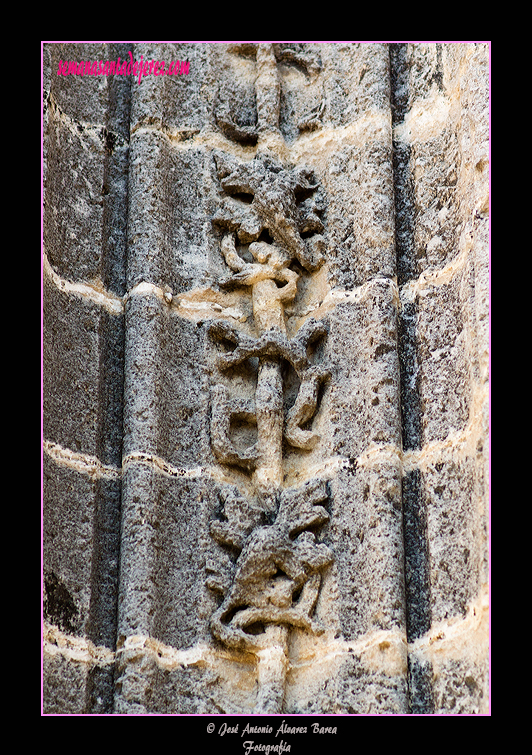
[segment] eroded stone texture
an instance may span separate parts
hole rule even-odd
[[[467,617],[487,591],[486,538],[488,367],[487,355],[488,195],[488,45],[470,44],[391,45],[395,73],[394,143],[396,155],[396,171],[401,190],[398,194],[398,260],[404,316],[403,381],[403,412],[413,417],[407,428],[406,443],[413,449],[412,464],[418,467],[419,512],[425,523],[426,552],[422,570],[426,575],[424,630],[419,636],[429,637],[438,633],[435,627],[461,620],[467,626]],[[488,682],[474,649],[480,635],[471,633],[470,646],[461,659],[463,680],[446,683],[446,664],[438,654],[412,653],[428,671],[428,688],[434,686],[434,712],[486,712]],[[468,663],[475,670],[467,674]]]
[[[44,615],[47,622],[82,642],[115,650],[119,547],[124,355],[124,319],[120,298],[125,292],[126,226],[129,120],[129,83],[118,77],[98,78],[56,75],[59,60],[103,60],[126,54],[126,45],[47,45],[42,52],[46,72],[44,98],[44,197],[43,336],[44,451],[43,502]],[[53,634],[45,653],[50,662],[43,689],[43,709],[47,712],[105,712],[112,709],[112,666],[101,666],[87,653],[81,660],[64,655]]]
[[[86,712],[85,695],[87,684],[87,668],[85,664],[79,663],[74,663],[70,660],[60,655],[50,657],[45,654],[43,662],[43,697],[46,702],[44,712],[48,714],[82,714]]]
[[[45,52],[45,304],[45,612],[50,625],[45,678],[46,711],[193,714],[280,712],[291,714],[485,713],[488,709],[486,633],[488,441],[487,93],[488,45],[472,44],[144,43],[128,45],[47,45]],[[114,59],[130,50],[135,60],[189,61],[189,75],[130,77],[56,77],[58,59]]]
[[[222,513],[226,521],[211,523],[211,533],[222,549],[223,561],[208,568],[213,574],[206,583],[224,598],[211,620],[212,633],[223,645],[257,654],[257,713],[274,713],[283,710],[287,674],[289,633],[294,626],[320,636],[326,630],[313,616],[322,583],[321,572],[334,561],[334,553],[325,545],[316,541],[316,531],[329,517],[323,505],[329,496],[326,484],[317,478],[300,488],[284,488],[283,438],[293,447],[310,451],[320,441],[311,424],[319,404],[319,387],[331,377],[327,367],[310,362],[309,349],[327,334],[327,326],[310,318],[291,340],[287,335],[285,307],[296,299],[299,275],[293,264],[314,272],[324,264],[325,228],[320,216],[325,204],[315,174],[304,167],[294,171],[262,151],[252,161],[242,165],[218,153],[216,160],[221,187],[229,195],[213,221],[225,230],[220,249],[233,274],[221,285],[251,289],[254,338],[223,322],[212,322],[208,332],[222,344],[233,346],[216,360],[219,371],[227,371],[250,359],[258,360],[254,400],[236,400],[229,404],[225,388],[213,389],[214,403],[211,430],[212,447],[219,462],[252,471],[253,497],[239,495],[238,487],[225,501]],[[258,134],[277,133],[279,120],[279,85],[274,47],[260,44],[256,49]],[[241,453],[230,440],[232,419],[256,424],[257,441]],[[285,419],[283,373],[290,364],[301,384]],[[234,561],[227,550],[239,553]]]

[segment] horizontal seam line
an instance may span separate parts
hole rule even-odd
[[[48,258],[46,252],[43,255],[43,272],[59,290],[63,291],[68,294],[72,294],[91,301],[108,310],[113,314],[121,314],[124,310],[124,302],[123,298],[109,292],[100,288],[85,282],[73,282],[61,277],[53,268]]]
[[[128,300],[133,297],[154,295],[169,306],[175,300],[179,303],[171,307],[171,311],[182,317],[187,316],[179,311],[181,305],[180,300],[185,294],[179,294],[175,295],[152,283],[141,281],[134,286],[122,298],[88,283],[73,282],[58,275],[50,264],[46,254],[42,256],[44,261],[43,268],[44,272],[60,290],[88,299],[116,314],[122,314],[125,310],[125,306]],[[385,284],[394,292],[397,306],[399,302],[399,290],[395,279],[386,277],[375,277],[352,289],[332,289],[320,305],[301,313],[293,312],[294,316],[304,316],[323,306],[336,306],[341,303],[355,302],[362,298],[373,286]],[[181,307],[186,310],[186,300]],[[185,293],[190,295],[194,288]],[[218,315],[223,315],[223,311]]]
[[[433,288],[448,285],[453,282],[455,278],[464,268],[468,259],[468,250],[464,249],[450,262],[442,268],[434,268],[423,271],[415,280],[408,281],[399,288],[399,294],[402,302],[404,301],[409,302],[416,298],[422,291]]]
[[[98,646],[88,639],[66,634],[60,630],[57,626],[44,622],[43,627],[43,651],[49,655],[54,655],[59,654],[75,662],[82,663],[102,665],[109,665],[115,662],[115,651],[103,646]]]
[[[119,477],[121,473],[121,468],[111,465],[106,465],[93,455],[76,452],[71,450],[51,441],[44,440],[43,445],[43,449],[47,455],[59,464],[69,467],[90,476],[103,477]]]

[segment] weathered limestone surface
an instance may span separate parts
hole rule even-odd
[[[488,682],[487,670],[488,524],[488,353],[489,127],[487,107],[489,96],[489,61],[487,44],[451,44],[447,45],[399,45],[391,51],[395,74],[394,131],[398,193],[398,276],[404,316],[402,353],[403,413],[411,415],[404,434],[405,467],[416,479],[417,513],[425,532],[425,603],[410,627],[411,663],[431,668],[433,710],[444,713],[470,713],[487,710]]]
[[[488,44],[210,44],[44,45],[44,600],[45,626],[44,713],[98,713],[255,714],[488,713],[487,628],[488,562],[488,129]],[[57,77],[58,60],[123,60],[130,50],[134,60],[189,60],[188,76]]]
[[[46,45],[43,51],[44,79],[44,191],[43,376],[44,413],[43,508],[44,614],[48,626],[45,633],[44,711],[59,713],[104,712],[113,688],[113,667],[104,651],[115,651],[120,512],[124,337],[123,296],[125,292],[126,226],[129,120],[125,82],[117,78],[56,77],[59,59],[107,59],[126,54],[123,45]]]

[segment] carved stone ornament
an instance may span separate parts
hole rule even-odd
[[[268,742],[280,744],[284,718],[377,715],[490,715],[490,342],[490,43],[274,42],[148,42],[43,43],[42,369],[43,715],[205,715],[207,737],[210,717],[282,714]],[[242,724],[251,740],[268,728]]]
[[[320,587],[322,570],[333,562],[333,551],[316,540],[316,532],[329,518],[325,507],[328,497],[327,484],[315,479],[298,488],[283,488],[283,443],[308,452],[320,439],[310,426],[318,407],[320,388],[331,376],[326,366],[313,363],[309,355],[310,347],[327,335],[326,323],[309,319],[291,340],[287,336],[284,307],[297,296],[298,270],[315,271],[323,261],[324,226],[320,216],[324,208],[322,191],[312,171],[305,168],[288,169],[270,155],[258,154],[252,161],[243,164],[219,152],[215,163],[225,199],[212,220],[222,231],[221,251],[229,272],[219,285],[224,288],[251,287],[255,338],[224,321],[212,321],[208,329],[212,339],[227,350],[219,353],[216,366],[222,374],[250,359],[258,360],[255,399],[229,397],[226,387],[217,383],[212,392],[211,439],[213,452],[220,463],[234,466],[251,475],[255,496],[250,501],[234,487],[222,495],[224,520],[211,522],[211,535],[220,547],[218,562],[208,564],[208,587],[220,594],[223,600],[211,619],[212,635],[228,647],[255,653],[259,659],[259,690],[258,711],[277,711],[281,708],[287,664],[287,637],[291,626],[318,634],[324,631],[313,615]],[[291,365],[300,381],[297,396],[289,411],[284,411],[282,363]],[[246,448],[238,448],[231,439],[231,424],[239,420],[256,426],[256,443]]]
[[[318,635],[324,630],[314,616],[323,569],[333,562],[333,551],[315,539],[317,531],[329,518],[325,507],[329,496],[325,481],[311,480],[299,488],[283,488],[283,446],[287,444],[304,452],[314,448],[320,437],[311,428],[320,398],[320,389],[331,376],[326,366],[312,362],[310,347],[326,337],[326,323],[308,320],[291,339],[287,335],[284,307],[298,296],[297,284],[302,272],[313,273],[323,264],[325,245],[323,215],[326,197],[313,171],[305,167],[286,167],[260,140],[261,136],[279,138],[280,83],[276,62],[289,59],[315,74],[320,63],[293,50],[269,44],[235,46],[232,52],[256,57],[257,128],[249,136],[260,138],[256,156],[245,163],[219,150],[213,153],[222,196],[212,222],[221,234],[220,252],[227,266],[227,275],[218,281],[221,289],[250,289],[253,314],[253,335],[222,320],[210,322],[209,335],[219,348],[216,368],[230,379],[239,366],[254,363],[256,374],[255,398],[230,394],[221,380],[212,387],[211,446],[217,461],[247,474],[252,485],[246,496],[234,485],[221,493],[223,519],[211,521],[210,532],[218,547],[217,558],[207,563],[207,586],[222,598],[210,621],[212,636],[229,648],[254,653],[258,660],[258,697],[255,712],[281,712],[288,661],[288,634],[292,626]],[[292,367],[299,382],[297,397],[287,412],[283,392],[283,368]],[[240,421],[256,428],[256,442],[243,448],[232,441],[231,427]]]

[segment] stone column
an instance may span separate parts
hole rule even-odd
[[[124,306],[127,221],[126,217],[129,137],[129,80],[111,77],[104,79],[57,75],[60,60],[107,59],[127,56],[127,45],[48,44],[43,49],[44,86],[43,117],[43,424],[43,600],[45,631],[43,698],[46,713],[100,713],[112,710],[119,554],[124,358]]]
[[[485,713],[488,709],[487,639],[488,343],[488,44],[264,43],[45,45],[44,196],[44,509],[45,713],[332,714]],[[130,59],[187,63],[178,74],[134,76],[57,76],[58,61]]]
[[[391,56],[394,79],[394,139],[399,281],[401,304],[401,335],[404,495],[410,681],[412,708],[415,712],[466,713],[488,711],[488,578],[487,555],[488,522],[489,304],[488,282],[489,246],[489,46],[483,43],[453,44],[391,45]]]

